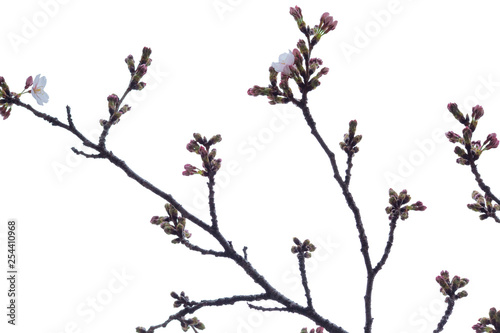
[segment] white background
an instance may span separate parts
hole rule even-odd
[[[289,13],[289,6],[301,5],[306,23],[315,25],[326,10],[339,22],[336,30],[323,38],[312,54],[322,59],[331,72],[321,79],[322,85],[310,94],[310,109],[327,143],[335,151],[339,168],[345,171],[345,154],[337,147],[351,119],[357,119],[363,139],[354,162],[351,190],[361,211],[370,244],[372,263],[378,262],[387,239],[388,221],[385,211],[389,188],[407,189],[414,201],[421,200],[429,208],[424,212],[411,212],[408,220],[399,223],[391,256],[376,280],[373,298],[374,332],[403,333],[432,332],[446,307],[435,278],[443,268],[471,280],[466,289],[470,296],[458,302],[445,332],[466,332],[494,306],[500,307],[498,283],[498,244],[500,225],[491,220],[479,221],[478,214],[466,209],[472,191],[478,188],[468,168],[456,164],[452,146],[442,135],[449,130],[462,131],[446,110],[448,102],[457,102],[464,113],[479,102],[486,110],[474,138],[482,140],[500,127],[500,64],[498,5],[495,1],[316,1],[312,4],[285,1],[243,0],[175,1],[27,1],[2,3],[0,73],[14,91],[21,91],[28,75],[46,75],[49,103],[40,108],[29,94],[21,98],[41,111],[65,120],[65,105],[71,105],[76,125],[85,135],[100,130],[98,120],[108,116],[106,96],[123,93],[130,77],[123,59],[130,53],[138,60],[143,46],[151,46],[153,62],[146,77],[147,89],[127,99],[133,108],[108,136],[108,148],[142,176],[170,194],[201,219],[210,220],[204,199],[205,178],[181,176],[184,163],[197,164],[197,157],[184,149],[194,131],[209,136],[220,133],[224,140],[216,147],[223,163],[217,188],[217,211],[222,232],[239,250],[248,245],[249,260],[279,291],[305,305],[295,258],[290,252],[293,237],[308,238],[319,247],[308,263],[308,275],[316,308],[322,315],[351,332],[363,331],[365,270],[354,220],[333,177],[329,162],[294,106],[269,106],[265,97],[253,98],[245,93],[252,85],[268,85],[268,67],[302,37]],[[170,292],[184,290],[194,300],[261,292],[238,266],[224,259],[205,257],[170,242],[171,238],[149,222],[152,215],[164,215],[164,201],[140,186],[107,161],[76,158],[69,147],[82,147],[70,133],[51,126],[21,108],[14,108],[10,119],[0,122],[0,203],[2,270],[6,271],[5,223],[15,217],[19,226],[18,326],[6,325],[6,279],[1,281],[2,326],[13,332],[134,332],[136,326],[159,325],[175,312]],[[242,304],[232,307],[205,309],[195,314],[207,325],[207,332],[297,332],[314,324],[305,319],[280,313],[262,315]],[[479,162],[480,173],[498,196],[498,151],[487,151]],[[191,223],[192,243],[218,249],[213,241]],[[180,332],[176,321],[158,332]]]

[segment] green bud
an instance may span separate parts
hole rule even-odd
[[[195,328],[202,330],[203,330],[205,329],[205,325],[203,323],[199,322],[199,323],[195,325]]]
[[[353,145],[354,145],[358,144],[361,140],[362,139],[362,135],[356,135],[353,139]]]
[[[209,144],[215,144],[219,142],[221,142],[222,138],[220,134],[216,134],[218,135],[214,135],[209,141]]]
[[[354,136],[355,132],[356,132],[357,122],[356,120],[351,120],[349,123],[349,134],[352,136]]]
[[[199,133],[193,133],[193,136],[196,141],[201,144],[203,144],[203,140],[201,134]]]

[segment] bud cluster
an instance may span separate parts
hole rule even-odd
[[[494,148],[497,148],[500,143],[495,133],[489,134],[482,145],[480,140],[476,141],[472,141],[473,133],[477,127],[478,121],[484,114],[484,109],[478,105],[472,108],[471,119],[468,115],[464,116],[455,103],[448,103],[448,109],[459,122],[465,126],[462,132],[463,136],[461,136],[451,131],[450,131],[445,134],[449,141],[453,143],[458,143],[464,146],[465,150],[458,146],[455,147],[454,151],[459,157],[456,161],[458,164],[467,165],[477,160],[484,151]]]
[[[120,121],[120,117],[127,112],[132,108],[128,105],[126,105],[122,106],[118,111],[117,109],[121,102],[119,98],[116,94],[112,94],[107,97],[108,103],[108,110],[110,114],[110,120],[113,125],[118,123]],[[100,122],[101,126],[105,126],[108,122],[107,120],[101,119]]]
[[[194,303],[196,302],[191,302],[189,301],[189,297],[186,295],[184,291],[183,290],[180,294],[180,295],[174,292],[171,292],[171,297],[175,299],[173,307],[177,308],[181,306],[185,307],[196,304]]]
[[[321,59],[317,58],[310,58],[310,54],[314,45],[317,44],[321,37],[330,31],[335,29],[337,23],[328,13],[324,13],[320,19],[320,24],[316,26],[312,29],[305,24],[300,7],[290,8],[290,13],[296,21],[300,31],[306,35],[309,46],[306,45],[306,41],[300,39],[297,44],[297,48],[279,56],[279,62],[273,63],[269,70],[270,85],[267,87],[261,87],[256,85],[247,90],[247,94],[251,96],[267,96],[271,105],[289,103],[294,97],[292,91],[289,85],[289,79],[292,78],[296,83],[300,92],[303,94],[315,89],[322,83],[319,80],[322,76],[328,74],[329,68],[323,67],[313,78],[312,76],[319,68],[323,63]],[[281,73],[278,85],[277,78],[277,73]],[[310,36],[314,36],[311,42],[310,41]]]
[[[188,176],[196,174],[199,174],[203,176],[209,176],[209,174],[215,175],[216,172],[220,169],[221,165],[221,158],[216,159],[216,149],[210,147],[222,140],[222,139],[220,134],[215,135],[209,140],[205,137],[198,133],[193,134],[194,139],[187,144],[186,148],[189,152],[193,152],[201,156],[202,164],[204,168],[200,169],[190,164],[183,165],[185,170],[181,173],[185,176]]]
[[[324,328],[322,327],[318,327],[315,329],[311,329],[309,332],[310,333],[322,333],[324,332]],[[308,333],[308,330],[307,328],[303,328],[300,333]]]
[[[330,16],[328,12],[325,12],[321,17],[319,27],[317,24],[313,29],[313,34],[314,36],[311,42],[311,45],[314,45],[318,43],[322,36],[335,29],[337,25],[338,22],[336,20],[334,21],[332,16]]]
[[[411,199],[410,195],[407,194],[407,190],[402,190],[399,194],[391,188],[389,190],[389,202],[391,206],[386,207],[386,213],[389,214],[389,221],[398,216],[403,220],[407,219],[410,210],[419,211],[424,211],[427,207],[423,205],[423,204],[420,200],[415,203],[410,205],[402,206],[408,203]]]
[[[500,333],[500,310],[498,311],[494,307],[489,310],[489,318],[485,317],[481,318],[478,319],[479,323],[472,326],[472,329],[477,333],[481,333],[485,332],[492,333]],[[490,325],[494,327],[487,326]]]
[[[171,235],[171,234],[177,236],[177,238],[173,239],[172,243],[176,244],[181,242],[181,241],[191,237],[191,233],[185,229],[186,223],[186,218],[179,216],[177,209],[168,203],[164,206],[169,216],[153,216],[150,222],[153,224],[158,225],[163,229],[166,234]]]
[[[494,218],[496,222],[500,222],[500,219],[496,216],[496,212],[500,210],[500,205],[496,204],[492,205],[492,198],[485,194],[485,196],[481,195],[478,191],[472,191],[472,198],[477,202],[473,204],[468,204],[467,207],[473,211],[483,213],[479,216],[480,220],[484,220],[490,217]]]
[[[355,135],[357,125],[357,121],[352,119],[349,123],[349,129],[348,133],[344,134],[344,141],[339,143],[341,149],[345,151],[348,155],[353,155],[359,151],[359,149],[356,145],[361,141],[362,137],[362,135]]]
[[[140,61],[136,69],[135,65],[135,61],[132,55],[130,55],[125,58],[125,62],[131,74],[131,79],[129,85],[129,89],[136,90],[142,90],[146,86],[146,82],[140,82],[140,81],[147,71],[147,67],[151,66],[152,60],[150,57],[152,51],[149,47],[144,47]]]
[[[304,258],[309,258],[312,256],[311,252],[314,252],[316,248],[307,238],[304,242],[301,242],[298,238],[294,237],[293,241],[296,245],[291,247],[291,252],[294,254],[299,254],[299,253],[303,254]]]
[[[450,300],[456,300],[467,296],[469,294],[464,290],[456,293],[457,290],[464,287],[469,283],[469,279],[465,278],[461,278],[458,276],[454,276],[450,283],[449,275],[449,271],[443,270],[436,278],[437,283],[441,286],[440,290],[443,295],[446,296],[445,302],[450,302]]]

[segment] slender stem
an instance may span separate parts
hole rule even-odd
[[[390,229],[387,243],[382,257],[376,266],[373,270],[374,275],[375,275],[380,271],[382,267],[385,263],[388,258],[389,255],[393,244],[394,238],[394,232],[397,225],[396,223],[399,217],[398,214],[391,219],[390,225]]]
[[[346,186],[349,186],[350,181],[351,177],[351,170],[353,166],[352,160],[354,155],[353,153],[348,153],[348,158],[346,162],[347,166],[348,166],[346,170],[346,174],[344,182],[345,182]]]
[[[212,228],[217,229],[218,229],[218,222],[216,212],[215,202],[214,195],[214,190],[215,182],[214,178],[215,174],[212,170],[209,170],[208,175],[209,182],[207,183],[209,190],[209,209],[211,217],[212,227]]]
[[[204,307],[215,306],[233,305],[237,302],[245,301],[249,302],[250,301],[266,300],[269,296],[265,293],[250,295],[238,295],[230,297],[220,298],[212,300],[203,300],[194,304],[196,305],[186,307],[175,314],[171,315],[166,321],[161,324],[155,326],[151,326],[148,330],[148,332],[153,332],[157,329],[161,327],[166,327],[170,322],[174,320],[178,320],[182,318],[187,314],[191,314]]]
[[[500,204],[500,199],[494,195],[491,191],[490,187],[485,184],[480,175],[476,165],[474,161],[473,160],[470,164],[472,173],[474,174],[476,181],[481,189],[498,204]]]
[[[308,284],[305,265],[305,260],[304,253],[300,251],[297,255],[299,264],[299,268],[301,275],[302,284],[304,289],[307,302],[307,307],[312,309],[313,307],[312,300],[309,287]]]
[[[113,124],[111,121],[111,119],[113,115],[110,115],[108,122],[103,126],[103,130],[100,136],[99,141],[99,146],[103,148],[105,148],[105,141],[110,129]],[[124,99],[132,90],[130,86],[129,84],[129,86],[124,93],[120,99],[116,107],[116,110],[119,110],[120,106]]]
[[[440,321],[437,326],[437,328],[432,332],[434,333],[438,333],[442,331],[452,313],[455,303],[454,299],[448,298],[448,305],[446,310]]]

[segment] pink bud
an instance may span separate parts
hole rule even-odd
[[[33,85],[33,77],[31,76],[29,76],[26,81],[25,88],[23,89],[28,89],[29,87]]]

